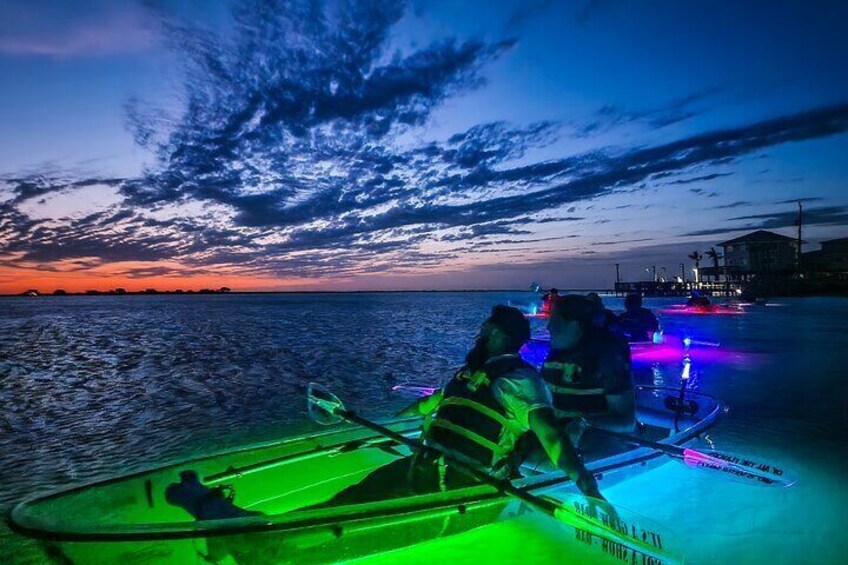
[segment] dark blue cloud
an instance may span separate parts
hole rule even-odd
[[[745,231],[764,229],[777,229],[797,226],[797,211],[792,211],[738,216],[729,218],[729,221],[739,221],[748,220],[744,224],[730,229],[726,227],[690,232],[682,235],[690,236],[719,235]],[[830,206],[826,207],[811,208],[804,210],[803,219],[804,225],[835,225],[848,226],[848,206]]]
[[[794,199],[777,201],[776,204],[796,204],[799,202],[803,203],[810,202],[817,202],[825,199],[821,197],[800,197]]]
[[[696,92],[687,96],[672,100],[659,107],[645,110],[626,109],[610,104],[603,105],[595,114],[592,120],[577,127],[575,136],[581,138],[599,134],[628,124],[643,123],[653,129],[660,129],[689,119],[704,113],[712,108],[704,104],[723,90],[713,87]]]
[[[715,179],[732,175],[734,173],[710,173],[712,174],[703,175],[690,178],[682,179],[677,180],[668,182],[667,184],[674,185],[690,184],[694,183],[710,181]]]
[[[748,201],[736,201],[731,203],[712,207],[712,209],[726,209],[744,207],[752,206],[753,204]]]

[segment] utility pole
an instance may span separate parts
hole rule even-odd
[[[653,282],[657,283],[657,269],[655,265],[652,266]]]
[[[798,218],[797,223],[798,227],[797,240],[797,258],[796,262],[797,266],[797,275],[800,279],[802,271],[802,253],[801,249],[802,243],[802,201],[798,199]]]
[[[615,264],[616,272],[616,283],[620,283],[620,272],[619,270],[620,264],[618,263]]]

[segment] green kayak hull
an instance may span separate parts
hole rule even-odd
[[[12,509],[6,519],[13,532],[40,540],[47,558],[61,564],[236,563],[242,564],[319,563],[346,561],[432,541],[512,519],[528,510],[520,503],[485,485],[396,499],[309,510],[298,510],[327,500],[344,488],[356,483],[373,470],[410,453],[406,448],[360,427],[346,426],[328,431],[216,453],[25,500]],[[636,387],[637,415],[654,440],[684,445],[714,425],[726,408],[715,398],[689,391],[681,403],[679,390],[652,387]],[[169,504],[165,497],[166,486],[179,481],[181,471],[194,470],[206,486],[228,486],[235,493],[234,504],[257,515],[226,519],[196,520],[181,507]],[[622,444],[604,446],[595,453],[586,455],[587,467],[595,473],[602,490],[668,459],[656,450]],[[577,491],[569,479],[554,469],[526,464],[522,470],[525,477],[515,482],[542,496]],[[420,433],[420,419],[385,421],[390,428],[414,438]]]

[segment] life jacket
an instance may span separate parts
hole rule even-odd
[[[540,371],[540,375],[550,389],[552,397],[552,404],[558,417],[573,417],[602,414],[608,410],[606,392],[598,377],[600,357],[604,352],[601,347],[584,344],[580,344],[569,350],[551,350]]]
[[[443,390],[443,396],[432,419],[427,423],[426,440],[470,459],[488,469],[496,471],[511,463],[514,446],[524,430],[508,418],[503,407],[494,395],[493,386],[497,379],[519,368],[534,369],[517,355],[503,355],[495,358],[486,363],[482,369],[473,373],[464,368],[457,372]],[[503,432],[515,436],[506,444],[513,447],[504,447],[501,442]]]

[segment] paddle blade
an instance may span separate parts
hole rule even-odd
[[[708,470],[716,471],[733,480],[750,484],[786,487],[791,486],[797,481],[783,469],[774,465],[727,453],[711,450],[698,451],[690,448],[684,448],[682,461],[688,466]]]
[[[440,388],[436,387],[423,385],[414,385],[398,384],[400,385],[395,385],[390,389],[394,392],[407,392],[418,397],[428,397],[433,395]]]
[[[554,515],[561,521],[574,527],[577,540],[594,547],[599,551],[624,563],[642,563],[654,565],[665,565],[684,562],[682,552],[675,548],[673,537],[665,528],[634,512],[601,500],[575,494],[566,494],[560,497],[559,506]]]
[[[308,385],[307,399],[308,403],[308,413],[311,419],[317,423],[323,425],[332,425],[338,423],[343,419],[338,413],[345,410],[342,401],[326,388],[314,382]]]

